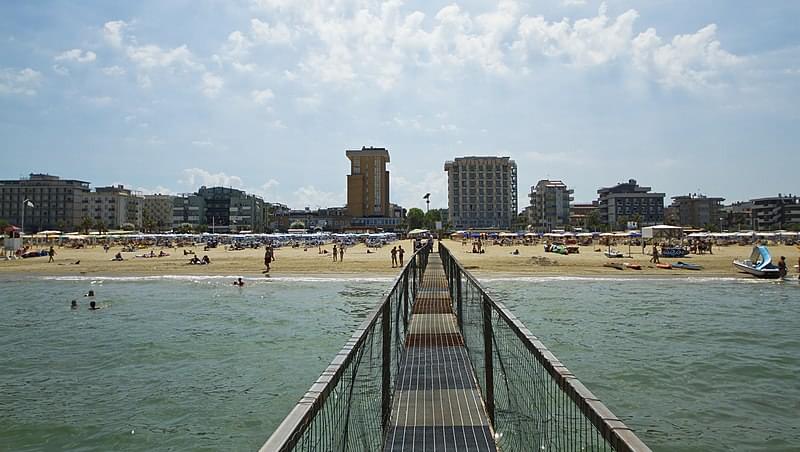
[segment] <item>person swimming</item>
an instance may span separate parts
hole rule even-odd
[[[84,297],[94,297],[95,295],[94,291],[93,290],[89,290],[87,294],[84,295]]]
[[[238,281],[234,281],[233,284],[234,285],[241,287],[243,287],[245,283],[244,282],[240,276],[237,280]]]
[[[78,305],[76,300],[72,300],[71,303],[71,309],[75,310],[78,309]]]
[[[90,304],[89,309],[92,310],[97,310],[101,309],[96,303],[95,301],[91,301]]]

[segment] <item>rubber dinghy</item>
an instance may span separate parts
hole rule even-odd
[[[672,265],[673,268],[691,270],[702,270],[703,267],[699,265],[678,261],[677,263],[673,264]]]
[[[749,259],[743,260],[734,260],[733,265],[739,270],[750,274],[760,278],[774,279],[779,277],[779,268],[773,264],[771,256],[766,246],[755,246]]]

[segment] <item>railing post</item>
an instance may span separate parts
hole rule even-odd
[[[490,422],[494,424],[495,415],[494,393],[493,370],[493,361],[492,338],[493,333],[492,326],[492,316],[491,307],[488,299],[488,295],[481,296],[483,307],[483,325],[484,347],[485,387],[486,394],[484,394],[486,407]]]
[[[403,313],[404,329],[407,333],[408,327],[408,310],[409,300],[408,271],[404,272],[402,293],[403,299]]]
[[[455,266],[454,276],[456,279],[456,293],[457,315],[457,319],[459,328],[463,336],[463,315],[462,307],[463,303],[462,290],[462,279],[461,270],[459,266]]]
[[[391,338],[390,315],[389,303],[387,302],[382,309],[382,400],[382,426],[385,428],[388,424],[391,407],[390,388],[391,356]]]

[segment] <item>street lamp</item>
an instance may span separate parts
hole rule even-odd
[[[426,193],[423,197],[426,201],[427,206],[426,208],[426,212],[430,211],[429,210],[430,200],[430,193]]]
[[[26,198],[22,201],[21,220],[21,233],[20,237],[24,236],[24,224],[25,208],[28,207],[34,208],[35,206],[33,202],[28,198]]]

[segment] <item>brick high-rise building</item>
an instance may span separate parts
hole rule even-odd
[[[348,215],[352,217],[392,217],[392,210],[389,200],[389,173],[386,169],[386,164],[390,162],[388,150],[384,148],[362,147],[362,150],[347,150],[346,155],[351,163],[351,172],[347,177],[347,203],[346,210]]]

